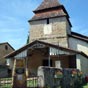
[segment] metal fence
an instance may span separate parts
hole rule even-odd
[[[12,88],[12,78],[0,78],[0,88]]]
[[[42,73],[41,76],[33,77],[35,76],[27,78],[27,88],[41,88],[40,84],[41,85],[44,81],[44,88],[82,88],[83,84],[84,82],[85,84],[85,80],[83,80],[83,77],[81,73],[80,72],[80,71],[72,69],[70,69],[56,70],[58,69],[54,70],[50,68],[51,69],[42,70],[44,71],[44,75],[42,77]],[[0,88],[12,88],[12,78],[0,78]]]
[[[28,78],[27,79],[27,87],[30,88],[38,88],[38,81],[39,77],[30,77]]]
[[[27,88],[38,88],[38,78],[40,77],[31,77],[27,78]],[[0,88],[12,88],[12,78],[0,78]]]

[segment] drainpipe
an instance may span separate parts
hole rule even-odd
[[[49,55],[48,64],[49,68],[51,66],[50,57],[50,46],[49,49]]]

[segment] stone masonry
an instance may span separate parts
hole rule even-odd
[[[58,18],[52,18],[48,20],[50,20],[50,24],[52,28],[51,31],[52,29],[52,33],[50,34],[44,34],[44,27],[46,23],[46,20],[42,20],[30,22],[30,42],[33,42],[35,40],[39,40],[54,44],[59,45],[66,47],[68,47],[68,40],[67,33],[70,33],[70,29],[68,29],[69,27],[69,23],[68,25],[66,17],[62,17]]]

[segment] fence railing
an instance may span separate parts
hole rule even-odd
[[[12,88],[12,78],[0,78],[0,88]]]
[[[61,73],[56,72],[54,76],[54,77],[53,79],[51,74],[48,74],[44,75],[44,79],[42,77],[42,76],[33,77],[35,76],[27,78],[27,88],[40,88],[42,87],[38,84],[40,83],[41,85],[43,81],[42,80],[44,80],[44,84],[44,88],[85,88],[81,86],[87,85],[86,84],[84,78],[79,74],[74,72],[73,70],[72,73],[70,71],[66,70],[63,71],[64,74],[62,76]],[[0,78],[0,88],[12,88],[12,78]],[[52,85],[53,83],[53,87],[51,87]]]
[[[0,88],[12,88],[12,78],[0,78]],[[27,87],[29,88],[33,87],[31,88],[35,87],[34,88],[38,87],[38,78],[40,77],[30,77],[28,78],[27,79]]]
[[[31,88],[37,88],[38,86],[38,81],[39,77],[31,77],[27,78],[27,87],[29,88],[33,87]]]

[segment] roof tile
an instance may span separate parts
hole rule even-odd
[[[61,16],[66,16],[66,14],[61,10],[51,10],[53,11],[48,11],[40,13],[35,14],[30,21],[33,20],[31,21],[36,20],[48,18]]]
[[[59,0],[44,0],[40,5],[35,11],[37,11],[49,8],[56,7],[60,5],[61,4],[57,1]]]

